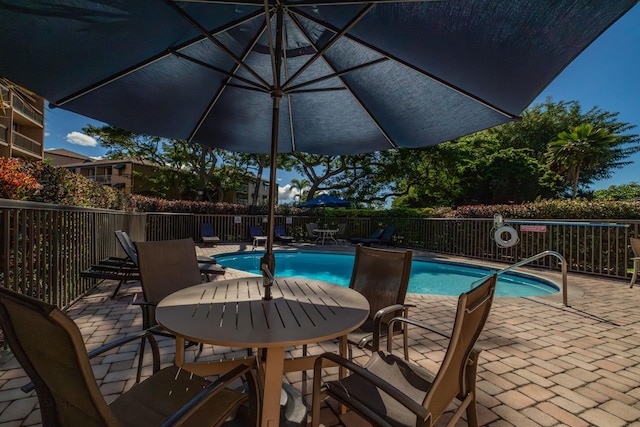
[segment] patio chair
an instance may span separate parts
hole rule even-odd
[[[135,243],[139,262],[140,276],[143,295],[135,294],[133,304],[140,305],[143,311],[143,329],[149,329],[165,336],[173,336],[159,327],[155,320],[155,308],[160,301],[170,294],[184,288],[202,283],[202,276],[194,253],[195,245],[192,239],[182,239],[178,240],[171,240]]]
[[[313,241],[316,237],[314,230],[316,230],[319,228],[318,227],[317,223],[306,223],[305,226],[309,239]]]
[[[378,238],[373,238],[361,239],[358,243],[366,246],[370,246],[374,244],[380,245],[384,244],[388,247],[390,244],[393,236],[395,232],[395,226],[391,225],[386,227]]]
[[[254,249],[262,243],[266,246],[267,241],[267,237],[264,233],[261,226],[250,226],[249,229],[250,237],[251,235],[253,249]]]
[[[215,235],[212,223],[208,223],[201,224],[200,234],[201,240],[204,245],[212,244],[214,246],[221,241],[219,237]]]
[[[361,241],[369,239],[379,239],[384,231],[386,229],[382,228],[380,228],[376,230],[367,238],[360,237],[354,238],[350,238],[349,241],[353,244],[357,244],[361,243]]]
[[[405,301],[411,271],[412,259],[412,250],[396,251],[366,247],[358,245],[356,249],[354,264],[349,287],[356,290],[367,298],[370,305],[370,311],[369,318],[357,329],[347,335],[347,344],[371,350],[377,349],[381,338],[386,338],[387,332],[386,325],[392,317],[401,316],[407,317],[410,306]],[[408,359],[408,343],[407,328],[400,325],[398,329],[403,329],[404,356]],[[349,359],[351,359],[351,348],[349,348]]]
[[[292,236],[286,235],[286,231],[284,226],[280,226],[276,225],[275,227],[274,225],[274,240],[277,241],[287,244],[292,243],[296,239]]]
[[[0,322],[7,341],[14,355],[31,380],[37,394],[43,426],[141,426],[176,425],[183,422],[187,425],[220,425],[242,405],[248,401],[254,425],[258,424],[257,382],[249,365],[240,365],[212,382],[173,366],[160,370],[159,350],[156,340],[147,332],[142,333],[152,342],[153,364],[153,374],[149,378],[133,387],[108,404],[102,395],[92,370],[90,359],[140,338],[139,334],[111,342],[87,354],[80,331],[72,319],[56,307],[30,297],[0,287]],[[240,377],[244,377],[248,385],[247,394],[228,387]]]
[[[338,226],[337,231],[334,235],[334,237],[338,243],[346,243],[344,236],[346,228],[347,223],[339,223]]]
[[[226,272],[224,268],[218,265],[214,258],[203,256],[196,256],[200,273],[207,281],[211,280],[211,275],[224,275]],[[132,241],[127,233],[121,230],[117,230],[115,233],[118,240],[129,259],[137,266],[139,265],[136,244]],[[192,252],[195,254],[195,245]]]
[[[630,244],[634,255],[631,259],[633,260],[633,273],[632,278],[630,284],[630,288],[634,287],[640,268],[640,238],[630,238]]]
[[[364,367],[332,353],[324,353],[317,358],[314,368],[312,408],[312,427],[319,425],[321,399],[330,396],[377,426],[433,426],[452,403],[459,402],[447,426],[455,425],[465,411],[468,425],[478,426],[476,404],[476,374],[480,349],[474,347],[488,317],[493,300],[497,276],[493,275],[475,288],[460,295],[453,327],[451,334],[444,333],[412,319],[394,318],[389,326],[390,330],[396,321],[422,329],[419,334],[426,337],[429,332],[448,338],[448,347],[438,370],[434,373],[394,355],[390,339],[387,344],[387,352],[376,350]],[[344,378],[322,384],[323,363],[328,361],[349,370],[350,374]]]

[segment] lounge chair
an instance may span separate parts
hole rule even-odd
[[[118,241],[125,252],[126,257],[117,257],[113,256],[102,260],[80,273],[81,277],[90,278],[101,280],[117,280],[118,282],[111,298],[115,298],[123,284],[130,281],[135,281],[140,280],[135,249],[130,249],[127,242],[128,236],[125,232],[118,230],[115,233]]]
[[[361,243],[361,241],[365,240],[378,239],[380,238],[385,229],[384,228],[380,228],[375,231],[367,238],[360,237],[358,238],[350,238],[349,241],[353,244],[357,244]]]
[[[395,226],[391,225],[386,227],[378,238],[361,239],[358,243],[366,246],[370,246],[374,244],[379,245],[385,244],[386,246],[390,245],[393,235],[395,232]]]
[[[201,240],[204,245],[212,244],[214,247],[219,241],[220,243],[220,238],[214,234],[213,224],[207,223],[201,224],[200,234]]]
[[[159,348],[155,339],[148,331],[111,342],[87,354],[79,328],[67,315],[56,307],[30,297],[0,287],[0,323],[13,354],[32,381],[27,390],[35,388],[38,398],[42,424],[46,426],[98,426],[132,425],[175,425],[185,421],[189,425],[220,425],[247,401],[253,419],[252,424],[258,425],[258,403],[257,382],[249,365],[240,365],[212,382],[175,366],[170,366],[160,370]],[[133,387],[108,404],[102,395],[92,370],[90,359],[140,338],[144,335],[151,343],[153,358],[153,373],[149,378]],[[248,387],[247,394],[227,387],[239,377],[245,377]]]
[[[640,268],[640,238],[630,238],[630,244],[634,255],[631,259],[633,260],[633,273],[632,278],[630,284],[630,288],[634,287]]]
[[[277,241],[287,244],[292,243],[296,239],[292,236],[286,235],[286,231],[284,226],[274,226],[274,240]]]
[[[258,226],[250,226],[249,229],[250,237],[251,235],[253,249],[254,249],[262,243],[266,246],[267,241],[267,237],[262,229],[262,227]]]
[[[331,397],[341,404],[346,406],[376,426],[433,426],[452,403],[458,402],[457,407],[447,425],[455,425],[465,411],[468,425],[476,427],[478,423],[476,404],[476,373],[480,349],[473,347],[483,329],[492,304],[496,283],[496,274],[475,288],[460,295],[453,327],[451,334],[444,333],[414,320],[400,317],[392,319],[392,323],[399,322],[418,328],[421,337],[427,338],[435,334],[449,339],[446,352],[438,370],[434,373],[392,354],[392,340],[387,340],[387,352],[376,350],[364,367],[345,359],[334,353],[324,353],[316,359],[314,367],[312,411],[312,427],[318,427],[320,420],[320,401],[326,397]],[[322,384],[323,363],[332,362],[350,371],[349,376]],[[439,338],[434,344],[443,341]]]

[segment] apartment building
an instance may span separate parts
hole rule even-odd
[[[44,153],[44,121],[45,99],[26,89],[22,88],[3,78],[0,78],[0,157],[16,157],[31,160],[42,160]]]
[[[105,159],[101,160],[89,159],[79,162],[73,162],[61,165],[72,172],[80,174],[88,179],[100,184],[110,186],[129,194],[153,195],[152,189],[153,183],[148,179],[157,175],[158,167],[149,163],[131,159],[121,159],[115,160]]]

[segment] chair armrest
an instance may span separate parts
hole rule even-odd
[[[395,305],[388,306],[381,309],[376,312],[373,318],[373,340],[372,344],[374,351],[379,351],[379,346],[381,333],[381,329],[383,325],[383,320],[387,317],[392,313],[401,311],[403,316],[406,318],[408,315],[408,309],[414,305],[406,304],[393,304]],[[367,343],[367,339],[359,345],[362,349]]]
[[[157,304],[149,302],[146,301],[143,294],[139,293],[135,293],[133,297],[132,304],[132,305],[147,306],[156,306]]]
[[[187,418],[193,414],[221,391],[237,378],[244,375],[246,378],[249,389],[249,394],[251,407],[257,409],[257,381],[251,367],[245,364],[241,364],[220,377],[207,386],[186,404],[161,424],[161,427],[167,427],[182,423]]]
[[[318,356],[314,364],[313,387],[313,395],[314,399],[321,395],[320,384],[322,377],[322,360],[326,359],[351,371],[351,375],[355,374],[381,390],[422,419],[427,420],[431,415],[427,409],[419,403],[415,401],[404,393],[381,378],[361,366],[338,355],[333,353],[324,353]]]
[[[451,334],[438,329],[432,327],[426,324],[407,317],[393,317],[388,323],[388,332],[389,336],[387,346],[387,350],[390,354],[392,346],[391,347],[392,338],[393,324],[397,322],[406,323],[434,333],[450,340],[451,338]],[[478,354],[483,350],[475,345],[471,351]]]

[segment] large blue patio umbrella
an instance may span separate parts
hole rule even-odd
[[[0,44],[4,58],[0,62],[0,75],[47,98],[51,104],[131,131],[170,138],[184,139],[233,151],[271,154],[271,194],[268,219],[268,235],[274,235],[276,154],[297,151],[322,154],[354,154],[401,147],[414,148],[435,144],[514,120],[557,75],[600,34],[636,4],[637,0],[566,0],[544,1],[520,0],[455,0],[433,1],[393,0],[222,0],[218,1],[166,0],[4,0],[0,2]],[[273,247],[269,238],[263,264],[274,272]]]

